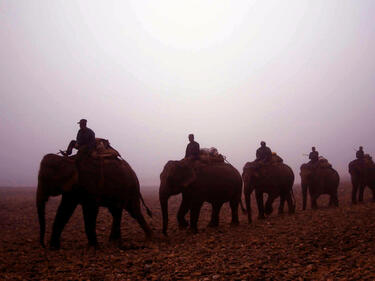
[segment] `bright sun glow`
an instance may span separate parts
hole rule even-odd
[[[209,47],[219,42],[232,33],[236,25],[241,23],[243,17],[251,6],[252,1],[247,1],[245,5],[239,2],[235,5],[230,1],[200,1],[196,0],[188,1],[179,1],[166,0],[162,1],[134,1],[133,4],[137,16],[143,27],[150,35],[163,44],[180,49],[197,49]]]

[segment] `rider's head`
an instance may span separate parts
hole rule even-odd
[[[86,119],[82,119],[77,123],[79,124],[81,129],[84,128],[86,128],[87,124],[87,120]]]
[[[188,138],[190,142],[194,141],[194,134],[189,134]]]
[[[312,151],[315,151],[317,149],[314,147],[312,147]]]
[[[361,146],[360,145],[359,150],[363,150],[363,147]]]
[[[260,147],[265,147],[266,145],[267,144],[263,141],[261,141],[260,145],[262,146]]]

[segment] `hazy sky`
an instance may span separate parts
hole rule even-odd
[[[44,154],[65,149],[69,141],[76,137],[78,119],[85,118],[98,137],[108,138],[135,170],[143,185],[158,185],[160,172],[167,160],[183,158],[189,132],[194,134],[201,147],[216,147],[241,171],[245,162],[254,159],[259,142],[263,140],[291,166],[299,180],[298,167],[308,159],[301,154],[308,153],[312,145],[338,169],[342,177],[348,177],[347,164],[355,155],[354,149],[363,144],[366,152],[375,154],[375,1],[345,0],[283,1],[207,1],[201,0],[177,1],[114,0],[110,1],[75,1],[1,0],[0,6],[0,185],[36,185],[39,163]]]

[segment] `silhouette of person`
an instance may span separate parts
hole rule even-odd
[[[272,152],[270,148],[265,145],[267,144],[263,141],[262,140],[260,144],[261,146],[261,147],[257,149],[256,154],[256,161],[262,161],[267,162],[271,160],[272,156]]]
[[[87,127],[87,120],[85,119],[81,119],[78,123],[80,127],[80,128],[77,134],[76,140],[72,140],[69,144],[68,148],[65,152],[60,150],[60,153],[65,156],[68,156],[72,154],[73,147],[74,148],[78,150],[78,155],[85,154],[89,154],[95,147],[95,135],[94,131]]]
[[[356,158],[360,160],[364,159],[364,153],[363,148],[364,147],[360,146],[358,151],[356,153]]]
[[[199,160],[200,149],[200,145],[194,140],[194,136],[193,134],[189,134],[188,139],[189,139],[189,143],[186,148],[185,159],[194,160]]]
[[[312,147],[312,151],[309,154],[309,158],[311,161],[309,162],[313,163],[317,162],[319,159],[319,154],[315,147]]]

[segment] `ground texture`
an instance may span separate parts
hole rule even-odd
[[[365,203],[353,206],[350,203],[350,184],[340,185],[339,195],[340,207],[335,209],[322,207],[318,210],[301,211],[301,197],[296,186],[297,212],[293,215],[273,215],[265,220],[257,221],[255,207],[253,214],[254,222],[249,226],[246,215],[240,213],[240,227],[230,227],[230,210],[228,205],[224,205],[221,214],[220,227],[215,229],[206,228],[210,217],[210,206],[205,204],[200,216],[199,224],[200,232],[194,235],[185,230],[177,230],[176,215],[180,200],[179,196],[172,199],[169,204],[170,218],[169,238],[165,238],[161,233],[161,216],[156,187],[153,191],[141,189],[146,202],[154,213],[153,219],[147,218],[155,233],[153,241],[144,243],[144,234],[135,221],[127,214],[123,215],[122,234],[124,247],[119,248],[107,243],[110,230],[111,217],[108,211],[102,207],[99,214],[97,228],[98,238],[102,247],[97,250],[88,247],[84,229],[81,208],[78,207],[63,233],[61,250],[57,251],[44,250],[38,243],[39,230],[35,204],[35,188],[0,188],[0,279],[5,280],[172,280],[375,280],[375,203],[370,203],[370,192],[365,192]],[[53,220],[60,198],[52,198],[47,205],[47,238],[49,237]],[[320,206],[327,206],[327,197],[319,199]],[[277,209],[277,201],[273,207]]]

